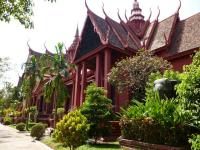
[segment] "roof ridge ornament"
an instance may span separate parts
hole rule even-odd
[[[108,16],[105,11],[104,7],[104,3],[102,1],[102,10],[106,18],[108,17]]]
[[[90,8],[88,7],[87,0],[85,0],[85,7],[87,8],[87,12],[91,12]]]
[[[125,8],[125,18],[127,22],[129,21],[127,15],[127,10]]]
[[[148,20],[149,22],[152,15],[152,11],[150,7],[150,14],[148,18]]]
[[[46,46],[46,42],[45,40],[44,45],[46,52],[48,51],[47,47]]]
[[[30,47],[29,41],[30,43],[30,39],[27,40],[27,46],[30,48],[28,49],[32,49]]]
[[[178,8],[176,12],[178,14],[180,9],[182,5],[182,4],[181,0],[179,0],[179,4]]]
[[[160,9],[158,5],[157,10],[158,8],[158,14],[156,19],[158,22],[158,19],[160,15]]]
[[[120,15],[119,8],[118,9],[118,14],[117,12],[119,20],[122,22],[124,22],[121,17]]]

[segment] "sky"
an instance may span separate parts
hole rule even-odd
[[[34,0],[34,15],[32,18],[34,22],[34,29],[25,29],[18,21],[14,20],[9,23],[0,22],[0,57],[9,57],[9,60],[12,70],[6,73],[4,80],[8,81],[16,85],[19,77],[23,71],[21,68],[22,64],[25,63],[28,55],[28,49],[27,42],[29,39],[29,44],[34,51],[41,52],[45,52],[44,42],[49,51],[55,52],[54,46],[59,42],[63,42],[68,49],[73,40],[77,26],[77,24],[81,33],[86,18],[87,12],[84,2],[84,0],[59,0],[55,3],[50,3],[45,0]],[[130,12],[133,6],[134,0],[87,0],[88,5],[93,12],[102,17],[104,17],[102,10],[102,2],[105,6],[105,10],[110,17],[117,21],[118,21],[117,12],[118,7],[122,18],[124,18],[124,13],[126,9],[128,17],[130,16]],[[175,13],[179,5],[179,0],[138,0],[143,11],[143,14],[147,19],[149,15],[149,9],[152,8],[152,15],[151,20],[154,20],[156,17],[158,12],[157,7],[159,6],[161,13],[159,18],[159,22],[160,21],[166,18]],[[182,0],[182,5],[180,11],[180,16],[181,20],[189,17],[199,12],[200,12],[200,0]]]

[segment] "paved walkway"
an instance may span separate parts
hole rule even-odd
[[[19,133],[17,130],[7,126],[0,124],[0,150],[52,150],[52,149],[48,147],[44,144],[38,141],[33,142],[33,140],[29,135],[31,134],[27,133]]]

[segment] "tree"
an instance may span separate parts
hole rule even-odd
[[[64,145],[65,146],[70,148],[70,150],[73,150],[78,147],[82,145],[87,139],[87,133],[89,129],[89,125],[85,116],[82,115],[79,110],[74,110],[65,115],[61,121],[57,123],[56,128],[54,132],[53,137],[59,142],[63,143]]]
[[[30,104],[29,104],[32,97],[32,92],[34,88],[36,85],[38,79],[41,78],[40,66],[39,59],[37,59],[34,55],[32,56],[31,56],[29,61],[26,63],[25,64],[25,69],[22,85],[22,93],[23,97],[26,102],[26,104],[28,111],[26,112],[29,112],[29,108]],[[28,129],[28,125],[29,119],[27,119],[26,122],[26,129]]]
[[[33,23],[31,19],[32,14],[33,16],[33,9],[32,11],[33,4],[34,6],[33,0],[0,0],[0,20],[3,21],[8,22],[13,18],[17,20],[23,25],[27,28],[31,28],[33,27]],[[57,0],[47,0],[53,2]]]
[[[96,143],[99,137],[105,136],[109,134],[109,128],[108,121],[110,121],[111,120],[113,116],[112,109],[112,101],[105,96],[106,92],[102,87],[98,87],[94,84],[92,84],[88,86],[86,90],[86,96],[85,101],[82,106],[81,108],[81,112],[87,119],[90,124],[89,135],[90,137],[95,139],[95,143]]]
[[[168,69],[171,69],[171,66],[167,61],[152,55],[153,54],[149,51],[145,50],[139,50],[136,54],[135,56],[121,60],[121,61],[116,63],[116,66],[112,68],[108,76],[109,82],[112,84],[121,92],[125,89],[129,89],[131,93],[132,94],[133,94],[135,99],[142,100],[144,99],[145,95],[145,89],[146,83],[148,80],[149,75],[154,72],[160,71]]]
[[[44,88],[44,97],[46,102],[50,102],[53,96],[54,102],[54,111],[55,109],[54,118],[54,127],[56,126],[57,116],[57,111],[58,105],[62,104],[68,97],[68,93],[67,89],[63,80],[63,78],[68,78],[70,75],[70,71],[73,67],[73,65],[69,64],[66,59],[64,54],[62,52],[64,46],[63,43],[58,43],[55,48],[56,48],[57,53],[53,56],[47,55],[49,54],[44,54],[42,59],[46,61],[43,61],[45,64],[42,70],[43,74],[43,75],[47,74],[51,75],[50,76],[49,80],[45,83]]]

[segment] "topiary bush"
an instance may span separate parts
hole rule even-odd
[[[31,128],[38,123],[34,122],[29,122],[28,125],[29,130]]]
[[[87,133],[89,129],[89,125],[85,116],[82,115],[79,110],[75,110],[70,112],[66,115],[65,115],[61,121],[57,123],[56,127],[54,131],[53,136],[56,140],[56,141],[60,142],[64,144],[64,146],[69,147],[73,150],[74,149],[77,147],[81,146],[87,139]]]
[[[25,129],[25,123],[21,122],[22,123],[18,123],[16,126],[16,129],[20,131],[24,131]]]
[[[30,133],[31,136],[36,138],[36,140],[40,140],[42,136],[43,136],[45,132],[45,128],[43,124],[39,123],[38,123],[32,127],[31,130],[31,135]]]
[[[12,124],[12,118],[7,116],[6,117],[5,116],[3,120],[4,124],[4,125],[8,125]]]
[[[86,96],[85,101],[82,106],[81,108],[81,112],[87,119],[90,124],[89,137],[94,138],[96,143],[99,137],[100,138],[105,136],[109,136],[111,129],[109,122],[110,121],[114,118],[114,115],[112,110],[113,106],[112,105],[112,101],[105,96],[106,91],[101,87],[98,87],[94,84],[92,84],[88,86],[86,90]]]

